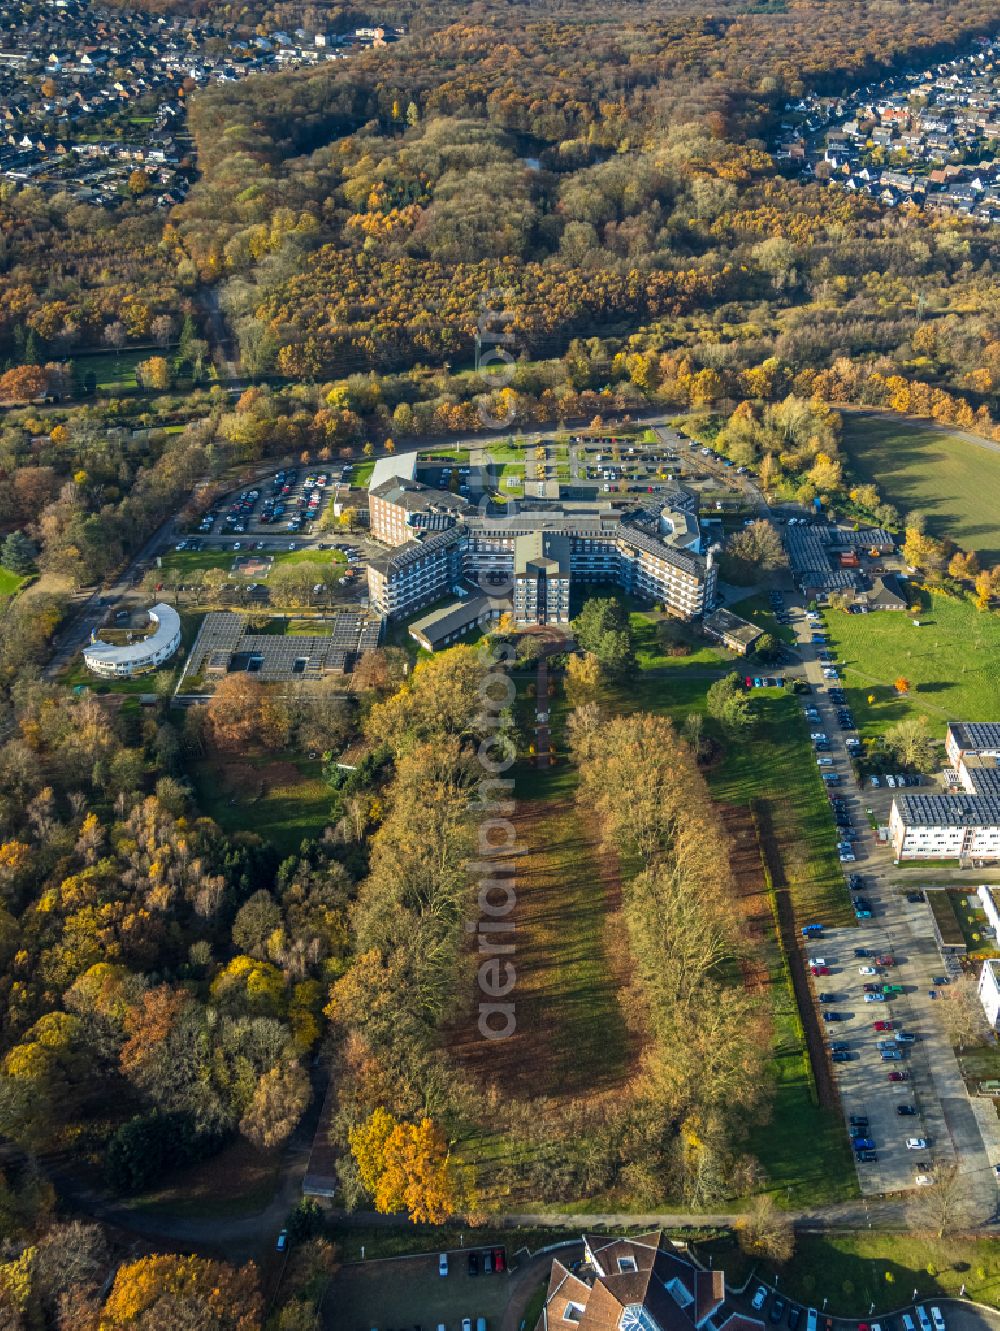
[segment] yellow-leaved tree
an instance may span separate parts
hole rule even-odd
[[[441,1224],[458,1213],[467,1213],[470,1208],[471,1191],[463,1174],[451,1157],[443,1133],[426,1117],[416,1124],[399,1121],[381,1106],[362,1124],[350,1131],[349,1141],[362,1182],[373,1197],[379,1213],[389,1214],[405,1210],[413,1223]]]

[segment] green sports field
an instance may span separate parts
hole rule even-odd
[[[843,414],[843,447],[854,479],[876,483],[884,499],[905,514],[916,509],[926,512],[930,534],[949,537],[964,549],[976,551],[985,564],[1000,561],[1000,450],[972,442],[952,431],[890,415],[857,412]]]

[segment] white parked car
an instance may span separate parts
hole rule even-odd
[[[925,1139],[918,1137],[911,1137],[906,1139],[906,1147],[910,1150],[923,1150],[927,1149],[928,1144]]]
[[[917,1174],[915,1177],[915,1186],[929,1186],[933,1185],[934,1180],[932,1176],[927,1174]]]
[[[867,976],[874,976],[878,973],[876,968],[871,966],[859,966],[859,974]]]
[[[755,1293],[752,1302],[752,1306],[755,1311],[760,1311],[767,1299],[768,1295],[768,1290],[764,1285],[759,1285]]]
[[[825,966],[829,964],[824,957],[808,957],[808,964],[812,967],[816,967]]]
[[[448,1257],[447,1253],[441,1253],[439,1256],[439,1276],[444,1277],[448,1276]]]
[[[940,1308],[936,1306],[932,1306],[929,1311],[932,1323],[935,1331],[946,1331],[946,1324],[942,1314]]]

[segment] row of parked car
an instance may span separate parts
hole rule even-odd
[[[945,1319],[939,1307],[916,1305],[913,1316],[909,1312],[898,1315],[898,1323],[889,1317],[875,1322],[856,1322],[856,1331],[947,1331]],[[753,1311],[760,1313],[768,1306],[768,1320],[777,1327],[787,1316],[788,1331],[797,1331],[804,1310],[795,1303],[789,1303],[775,1292],[771,1299],[772,1292],[766,1285],[759,1285],[752,1300]],[[805,1331],[834,1331],[834,1319],[810,1307],[805,1310]],[[836,1319],[844,1325],[850,1325],[843,1319]]]

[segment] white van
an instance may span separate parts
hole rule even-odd
[[[916,1330],[913,1320],[908,1313],[903,1313],[900,1320],[904,1331],[916,1331]]]
[[[811,1307],[807,1309],[806,1327],[806,1331],[817,1331],[818,1316],[816,1309]]]
[[[931,1320],[926,1310],[922,1305],[917,1305],[916,1311],[921,1331],[933,1331]]]

